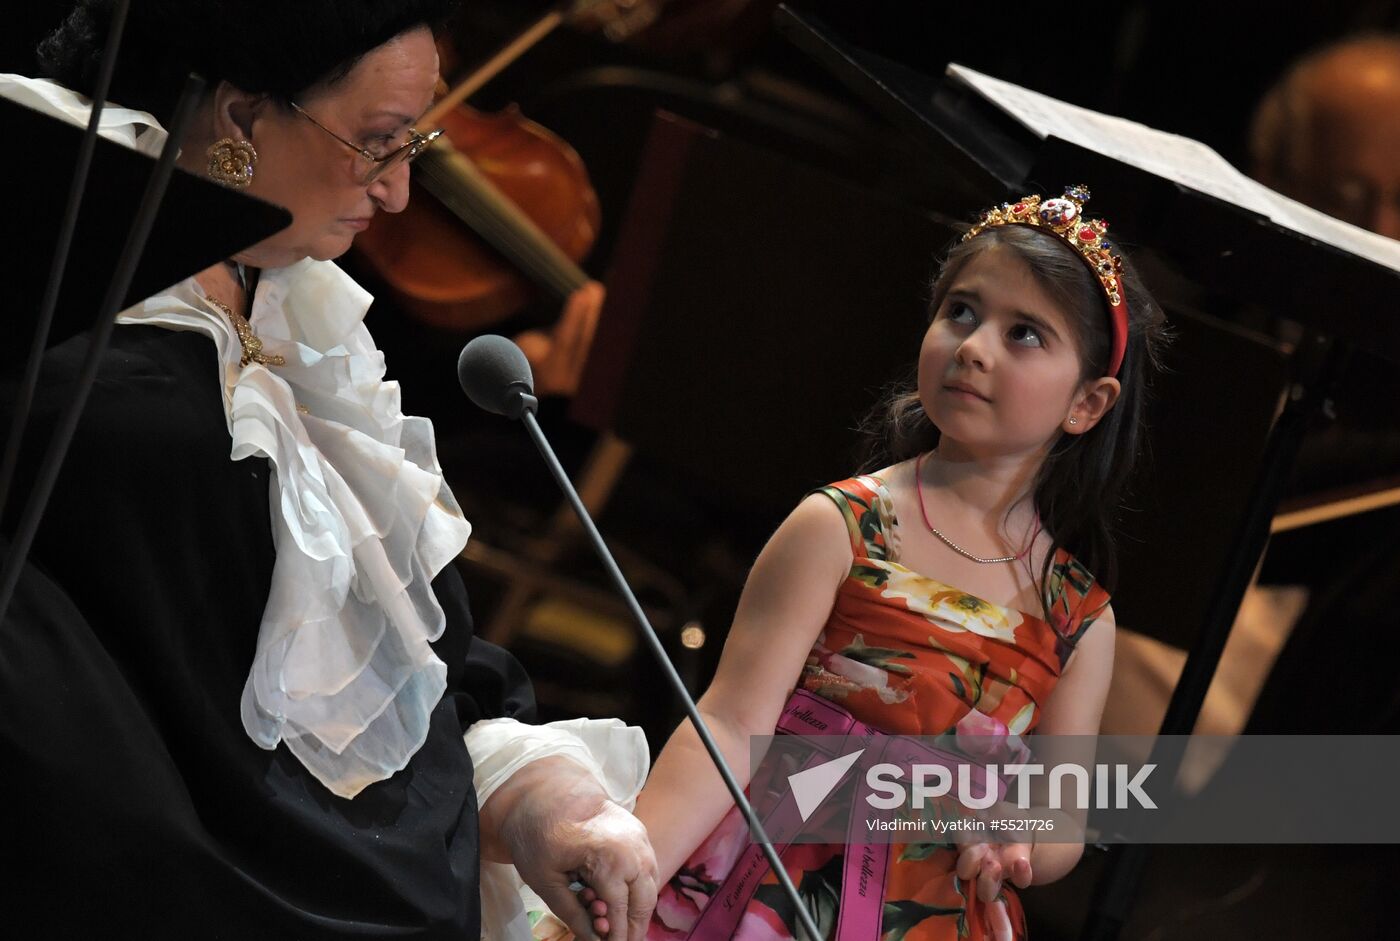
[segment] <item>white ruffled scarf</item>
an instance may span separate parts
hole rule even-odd
[[[199,331],[214,340],[233,460],[264,456],[271,462],[270,507],[276,558],[271,587],[241,705],[244,727],[258,746],[273,750],[280,740],[331,792],[347,798],[402,769],[426,738],[431,714],[445,690],[446,668],[429,646],[442,632],[446,621],[430,582],[463,548],[471,531],[437,465],[431,422],[401,414],[398,383],[384,381],[384,360],[362,322],[372,298],[333,263],[308,260],[261,275],[249,320],[268,354],[282,354],[285,366],[239,365],[242,350],[233,327],[192,278],[122,313],[117,322]],[[87,122],[88,100],[49,81],[2,75],[0,94],[76,124]],[[103,135],[151,154],[166,136],[150,114],[108,107],[100,120]]]
[[[249,321],[268,354],[284,356],[285,366],[239,365],[242,349],[228,317],[208,303],[193,278],[120,314],[118,322],[198,331],[214,340],[234,460],[264,456],[271,462],[270,505],[276,560],[253,663],[242,697],[243,726],[256,743],[271,750],[281,741],[331,791],[346,798],[402,768],[426,738],[430,714],[445,690],[445,667],[428,645],[441,635],[445,621],[430,582],[461,550],[471,532],[437,465],[431,422],[401,414],[398,383],[384,381],[384,360],[361,321],[372,299],[334,264],[309,260],[262,274]]]

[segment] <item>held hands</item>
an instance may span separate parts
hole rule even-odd
[[[531,365],[537,396],[559,395],[570,396],[576,392],[586,362],[605,297],[604,286],[592,280],[570,296],[559,319],[549,331],[534,330],[522,332],[514,338]]]
[[[586,769],[562,757],[537,760],[516,773],[483,807],[483,856],[499,855],[514,863],[521,877],[582,941],[605,935],[613,941],[643,941],[657,897],[658,881],[655,858],[644,827],[633,815],[610,799]],[[576,894],[573,889],[580,881],[590,887]],[[494,826],[495,839],[487,832]]]
[[[1023,843],[968,843],[960,847],[956,865],[956,874],[966,885],[975,881],[976,896],[984,903],[988,930],[995,941],[1012,941],[1014,934],[1005,902],[999,898],[1004,880],[1022,888],[1029,886],[1032,880],[1030,857],[1032,845]]]

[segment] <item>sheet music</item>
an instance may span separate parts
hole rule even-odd
[[[1291,230],[1400,271],[1400,242],[1343,222],[1274,192],[1242,174],[1214,150],[1197,141],[1151,128],[1130,120],[1094,112],[991,77],[955,63],[948,66],[947,74],[971,87],[1043,139],[1050,134],[1260,214]]]

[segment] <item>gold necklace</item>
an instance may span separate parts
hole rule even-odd
[[[240,366],[247,366],[250,362],[266,366],[285,366],[285,357],[279,354],[264,354],[261,339],[257,336],[247,319],[227,305],[212,297],[206,296],[208,301],[224,312],[236,332],[242,351]]]
[[[1018,554],[1001,557],[989,558],[980,557],[959,546],[931,524],[924,499],[921,478],[921,464],[925,455],[921,454],[916,458],[914,471],[916,486],[916,495],[926,528],[936,537],[955,552],[972,561],[981,564],[1017,563],[1028,554],[1039,532],[1039,517],[1037,516],[1036,530],[1025,548]]]

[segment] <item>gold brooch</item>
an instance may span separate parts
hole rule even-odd
[[[256,334],[247,320],[242,315],[223,303],[211,297],[207,297],[208,301],[223,311],[234,328],[242,349],[240,366],[246,366],[251,363],[267,366],[285,366],[285,358],[279,354],[264,354],[261,340]]]

